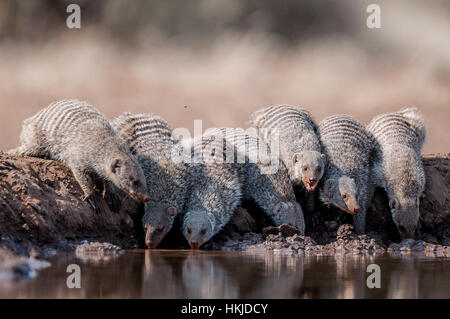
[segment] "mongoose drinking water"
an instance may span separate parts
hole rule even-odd
[[[92,207],[96,213],[101,210],[101,206],[94,192],[93,177],[99,177],[111,183],[137,201],[149,201],[145,179],[142,169],[124,141],[113,128],[108,120],[93,107],[87,103],[76,100],[62,100],[53,103],[36,114],[24,121],[20,138],[21,145],[17,148],[9,151],[10,154],[25,156],[43,157],[59,161],[69,167],[84,193],[84,198]]]
[[[229,221],[237,206],[241,201],[241,187],[236,167],[231,164],[226,163],[228,152],[233,152],[235,155],[234,148],[230,145],[223,143],[223,139],[217,139],[213,136],[208,136],[205,135],[195,138],[190,142],[191,147],[192,161],[189,165],[189,186],[190,188],[182,224],[182,231],[190,246],[195,249],[199,248],[221,230]]]
[[[334,205],[340,209],[355,215],[354,218],[355,230],[362,235],[365,231],[365,214],[373,192],[373,188],[369,180],[370,172],[370,162],[373,147],[370,138],[363,125],[358,122],[355,118],[347,115],[333,115],[322,120],[319,124],[319,130],[324,150],[327,156],[327,164],[323,180],[323,184],[320,190],[320,198],[326,204]]]
[[[270,145],[277,141],[279,145],[281,159],[288,170],[290,178],[295,184],[302,182],[307,191],[314,191],[323,175],[326,161],[326,155],[321,153],[321,144],[317,133],[318,129],[316,125],[307,111],[297,107],[289,105],[278,105],[269,107],[259,110],[252,114],[250,121],[251,125],[256,128],[259,135]],[[277,133],[278,137],[275,141],[270,140],[275,137],[272,135]]]
[[[426,136],[426,129],[422,118],[416,108],[408,108],[397,112],[380,114],[372,119],[367,128],[374,135],[376,155],[373,166],[373,175],[376,185],[385,189],[388,196],[392,217],[402,238],[413,238],[419,219],[419,199],[424,189],[425,176],[422,164],[421,152]]]
[[[252,200],[270,217],[276,226],[283,224],[289,224],[298,228],[299,232],[303,235],[305,230],[305,223],[302,209],[299,203],[296,202],[294,191],[290,182],[288,170],[275,154],[271,153],[270,149],[263,139],[248,133],[242,129],[234,128],[223,128],[206,130],[205,134],[215,135],[219,138],[225,138],[227,142],[236,147],[237,155],[235,162],[237,167],[242,185],[242,194],[244,200]],[[275,170],[270,169],[271,164]]]
[[[185,203],[187,191],[187,183],[186,178],[187,168],[185,162],[177,162],[172,160],[172,152],[181,152],[176,148],[181,148],[178,139],[172,135],[172,129],[166,121],[160,117],[152,114],[138,114],[124,113],[113,121],[113,125],[128,144],[132,152],[138,160],[144,172],[150,196],[151,202],[145,203],[145,212],[143,218],[143,225],[145,233],[145,243],[150,248],[156,248],[171,229],[177,214],[182,212]]]

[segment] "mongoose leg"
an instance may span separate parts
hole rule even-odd
[[[72,172],[74,176],[74,177],[80,186],[84,194],[85,195],[81,198],[85,201],[88,202],[91,207],[93,208],[94,212],[98,214],[99,213],[103,210],[99,198],[95,195],[94,190],[92,178],[79,170],[75,169],[72,168]]]
[[[306,195],[306,210],[309,212],[313,212],[315,209],[315,192],[307,192]]]
[[[121,204],[121,198],[119,194],[120,190],[111,183],[107,181],[104,182],[103,198],[109,198],[108,205],[110,208],[114,213],[118,213],[120,212]]]
[[[323,219],[321,214],[319,212],[315,211],[314,210],[310,216],[310,221],[312,225],[313,228],[318,226],[322,224]]]
[[[89,194],[91,195],[87,195],[83,197],[83,200],[87,202],[93,209],[96,214],[99,214],[104,211],[103,205],[101,205],[101,203],[100,198],[94,193]]]
[[[356,233],[360,235],[365,233],[365,212],[363,208],[359,213],[353,216],[353,220],[354,226]]]

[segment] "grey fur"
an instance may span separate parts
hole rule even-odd
[[[357,214],[353,217],[356,231],[362,235],[365,231],[365,221],[366,211],[373,194],[373,187],[369,180],[370,172],[370,163],[373,146],[369,135],[362,124],[352,117],[347,115],[333,115],[322,120],[319,124],[319,129],[323,147],[327,156],[328,162],[323,179],[323,184],[320,190],[320,198],[324,203],[333,205],[349,213]]]
[[[423,119],[416,108],[408,108],[396,112],[380,114],[372,119],[367,128],[372,133],[375,140],[375,146],[376,154],[373,166],[373,178],[376,185],[385,189],[388,195],[392,216],[402,238],[413,238],[420,217],[419,208],[419,199],[424,189],[425,179],[421,156],[422,148],[426,138],[426,130]]]
[[[241,202],[241,188],[239,179],[237,169],[233,164],[226,164],[226,156],[229,151],[235,154],[234,149],[231,145],[224,143],[222,139],[217,139],[213,136],[202,135],[204,136],[194,138],[191,142],[191,153],[193,158],[193,162],[189,164],[189,181],[190,189],[182,225],[182,231],[185,237],[192,248],[199,248],[221,230],[228,222],[238,204]]]
[[[114,184],[136,200],[143,201],[148,201],[148,194],[143,172],[137,161],[130,151],[124,140],[115,131],[108,120],[93,107],[87,103],[76,100],[62,100],[53,103],[36,114],[24,121],[20,138],[21,145],[17,148],[9,151],[10,154],[48,158],[62,162],[69,167],[84,193],[86,199],[97,212],[100,210],[97,197],[94,193],[92,176],[99,177]]]
[[[142,220],[145,233],[145,243],[150,248],[156,248],[165,236],[172,228],[176,215],[182,212],[186,199],[188,189],[187,180],[187,168],[185,163],[172,160],[173,152],[179,152],[181,147],[177,138],[173,136],[172,129],[166,121],[157,115],[149,114],[138,114],[124,113],[113,121],[113,125],[128,144],[132,152],[137,158],[143,170],[151,201],[145,204],[145,212]]]
[[[318,129],[309,112],[296,106],[286,105],[269,106],[256,112],[251,115],[250,121],[251,125],[257,129],[257,133],[273,148],[273,142],[279,142],[280,154],[281,159],[288,170],[290,178],[294,184],[303,183],[307,191],[314,191],[323,175],[326,163],[326,159],[325,155],[321,153],[321,144],[317,133]],[[277,134],[279,139],[272,140],[273,134]]]
[[[243,199],[249,199],[254,201],[273,221],[278,226],[282,224],[290,224],[298,228],[303,236],[305,229],[305,223],[302,209],[299,203],[297,203],[293,189],[289,179],[289,174],[287,169],[277,156],[270,151],[270,149],[263,139],[248,133],[242,129],[234,128],[227,129],[214,129],[208,130],[205,134],[215,135],[221,138],[225,138],[227,142],[235,146],[237,150],[237,154],[235,162],[238,169],[240,180],[242,184]],[[274,164],[276,160],[276,169],[274,172],[269,166]]]

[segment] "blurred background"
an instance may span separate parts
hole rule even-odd
[[[88,101],[111,119],[124,111],[156,113],[165,118],[174,127],[185,127],[193,131],[193,119],[203,119],[203,129],[213,126],[246,126],[249,115],[261,107],[285,103],[302,106],[310,110],[317,121],[331,114],[340,113],[352,114],[366,124],[376,114],[415,105],[422,111],[428,126],[428,138],[424,153],[450,152],[450,1],[314,0],[133,0],[70,0],[1,0],[0,8],[0,149],[5,150],[18,144],[21,122],[54,100],[65,98],[75,98]],[[366,25],[367,7],[372,2],[381,6],[381,29],[369,29]],[[66,6],[75,2],[81,6],[81,29],[68,29]]]

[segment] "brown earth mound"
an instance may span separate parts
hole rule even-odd
[[[52,247],[58,250],[73,250],[76,244],[84,240],[98,240],[111,242],[126,248],[137,247],[137,242],[135,238],[133,218],[138,207],[132,200],[124,199],[120,213],[113,213],[109,208],[105,200],[103,204],[106,212],[96,215],[86,202],[81,200],[82,192],[78,184],[74,179],[70,170],[58,162],[30,157],[15,157],[0,153],[0,234],[1,238],[0,245],[3,243],[16,252],[22,253],[21,249],[28,251],[32,248]]]
[[[140,219],[142,215],[142,207],[131,199],[124,199],[121,211],[117,214],[110,211],[107,204],[108,198],[104,201],[105,213],[96,215],[87,203],[81,200],[82,193],[80,188],[74,180],[70,170],[58,162],[35,158],[10,156],[5,154],[0,154],[0,245],[21,254],[29,254],[33,249],[38,251],[73,250],[83,241],[92,241],[109,242],[124,248],[134,248],[142,246]],[[319,208],[320,220],[313,222],[318,216],[305,215],[307,227],[306,235],[312,240],[302,238],[289,230],[280,229],[280,237],[277,229],[262,229],[255,220],[250,208],[250,214],[240,207],[231,222],[224,230],[207,248],[241,248],[235,243],[257,244],[263,241],[274,242],[276,238],[297,237],[292,241],[327,245],[336,241],[341,226],[348,223],[349,216],[335,211],[323,211]],[[421,219],[419,240],[435,244],[450,245],[450,154],[424,156],[424,163],[427,179],[426,189],[421,202]],[[382,191],[378,191],[375,195],[368,213],[367,234],[370,238],[363,237],[370,247],[372,238],[386,247],[400,241],[388,210],[386,196]]]

